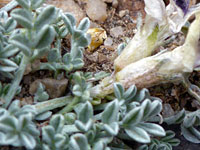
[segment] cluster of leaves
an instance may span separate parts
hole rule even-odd
[[[175,137],[175,133],[172,131],[168,130],[167,132],[166,130],[166,136],[159,139],[160,140],[156,139],[152,139],[151,143],[148,145],[146,145],[146,144],[139,147],[138,150],[173,150],[173,147],[171,146],[178,146],[180,144],[180,140],[179,140],[175,138],[173,137]]]
[[[115,84],[115,95],[116,97],[113,101],[93,107],[90,99],[82,99],[74,108],[75,113],[70,112],[63,115],[54,115],[51,119],[49,125],[42,128],[42,139],[40,143],[37,148],[38,149],[42,147],[47,150],[49,149],[78,150],[91,150],[89,149],[107,150],[117,148],[113,143],[113,139],[117,137],[122,140],[125,137],[130,140],[134,140],[141,143],[151,143],[151,136],[158,136],[162,137],[166,134],[164,130],[161,126],[151,122],[151,120],[159,115],[162,109],[162,105],[161,101],[149,96],[148,90],[144,90],[137,92],[136,86],[133,86],[126,91],[124,89],[121,84]],[[82,83],[83,80],[78,79],[78,73],[74,78],[75,82],[78,80]],[[79,93],[80,91],[74,93],[80,97]],[[171,143],[169,141],[168,144],[172,147]],[[129,149],[124,146],[123,149]],[[83,94],[85,90],[83,90]],[[171,135],[167,135],[171,137]]]
[[[12,102],[8,109],[0,108],[0,145],[10,145],[18,147],[20,146],[24,146],[28,149],[33,149],[36,145],[36,139],[34,139],[40,135],[40,133],[38,129],[37,129],[35,124],[32,120],[34,117],[36,113],[36,111],[33,106],[28,105],[24,106],[21,109],[20,105],[20,101],[18,100],[16,100]]]
[[[84,64],[83,59],[83,54],[82,52],[85,46],[86,47],[90,42],[90,37],[86,32],[88,29],[90,25],[89,19],[85,18],[80,22],[78,27],[76,27],[76,23],[77,24],[75,19],[71,14],[67,13],[60,16],[62,17],[62,21],[57,23],[54,27],[57,34],[56,48],[53,48],[48,54],[48,63],[42,63],[40,67],[40,69],[46,69],[51,70],[58,74],[60,70],[64,70],[68,73],[74,70],[82,68]],[[61,49],[60,45],[61,39],[67,35],[68,34],[72,35],[71,36],[71,49],[69,53],[65,53],[62,57],[60,53]],[[63,27],[62,22],[64,22],[64,26]],[[61,26],[58,25],[62,24],[61,25]]]
[[[189,141],[193,143],[200,143],[200,131],[198,129],[200,125],[200,110],[197,110],[193,112],[186,112],[183,108],[183,110],[179,112],[175,115],[164,119],[164,120],[168,125],[175,124],[181,124],[181,130],[184,137]]]
[[[18,68],[18,66],[15,62],[10,59],[9,58],[14,55],[19,51],[19,49],[14,47],[11,43],[10,45],[8,41],[10,35],[11,35],[13,30],[16,28],[17,24],[17,23],[13,18],[9,17],[8,16],[7,12],[2,11],[1,13],[0,11],[0,75],[3,75],[7,77],[13,78],[13,76],[14,75],[10,74]]]

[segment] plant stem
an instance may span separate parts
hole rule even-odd
[[[71,103],[70,103],[66,106],[60,111],[59,112],[60,114],[64,114],[69,112],[73,110],[75,105],[79,103],[80,102],[80,98],[79,97],[75,97]]]
[[[53,109],[61,107],[66,105],[72,102],[73,98],[70,96],[64,96],[66,97],[57,98],[43,102],[38,103],[35,105],[34,105],[36,109],[38,114],[51,110],[53,110]]]
[[[5,104],[2,106],[5,108],[7,108],[11,102],[15,95],[21,81],[25,70],[27,65],[29,62],[29,60],[27,56],[26,58],[25,54],[22,59],[19,67],[15,74],[15,76],[11,84],[8,92],[4,97],[3,99],[5,100]]]

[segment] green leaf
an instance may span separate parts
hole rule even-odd
[[[15,46],[19,48],[21,50],[22,50],[23,53],[27,56],[31,56],[32,54],[32,52],[30,48],[30,43],[28,42],[30,42],[25,36],[17,34],[18,35],[14,35],[10,40],[10,44],[11,43]]]
[[[81,89],[80,85],[74,85],[73,88],[73,93],[76,97],[77,96],[81,97],[82,95],[82,87]]]
[[[49,97],[48,93],[44,90],[44,87],[40,82],[37,90],[35,94],[34,93],[35,97],[34,95],[34,100],[35,102],[39,101],[39,102],[48,100],[49,98]]]
[[[31,0],[31,7],[32,9],[36,9],[40,7],[44,2],[46,0]]]
[[[115,83],[114,86],[114,93],[117,99],[119,100],[123,99],[124,91],[124,90],[123,86],[119,83]]]
[[[192,113],[188,114],[187,114],[183,121],[183,126],[187,128],[192,127],[194,124],[196,120],[196,115]]]
[[[18,67],[17,64],[12,61],[8,59],[3,59],[5,58],[1,59],[0,57],[0,60],[1,64],[8,65],[8,66],[17,68]]]
[[[104,149],[105,145],[102,141],[97,141],[99,142],[95,142],[93,148],[93,150],[106,150]]]
[[[28,9],[30,8],[30,0],[16,0],[21,7]]]
[[[148,150],[157,150],[158,149],[158,145],[161,145],[159,144],[161,143],[157,144],[154,143],[150,145]]]
[[[101,119],[103,123],[110,124],[114,122],[117,122],[118,120],[119,108],[119,104],[118,100],[113,100],[115,101],[110,102],[106,107],[104,111],[102,112]]]
[[[127,101],[125,102],[129,102],[131,99],[132,101],[135,96],[137,92],[137,89],[135,85],[133,85],[127,90],[126,91],[123,96],[123,98]]]
[[[63,57],[63,63],[66,63],[64,64],[69,65],[71,63],[72,59],[70,53],[66,53]]]
[[[83,18],[79,24],[78,28],[77,29],[82,31],[85,32],[89,29],[90,25],[90,20],[88,18],[84,18],[84,20]]]
[[[72,26],[75,27],[76,25],[76,21],[75,17],[71,14],[69,13],[65,13],[65,15],[69,20]]]
[[[12,44],[8,44],[4,49],[5,50],[0,51],[0,56],[1,58],[5,58],[10,57],[16,54],[19,50],[19,49],[14,47]]]
[[[43,127],[42,130],[42,137],[43,141],[49,144],[51,144],[53,140],[56,133],[55,134],[55,129],[51,126],[48,125],[48,126]]]
[[[154,100],[151,104],[151,111],[149,115],[150,116],[152,117],[158,115],[162,110],[162,103],[158,100]]]
[[[12,102],[9,107],[8,110],[11,114],[15,114],[16,112],[20,110],[20,101],[18,100],[16,100]]]
[[[7,133],[12,132],[16,130],[18,125],[18,121],[17,118],[16,118],[13,116],[7,116],[5,117],[0,120],[0,131],[7,132]]]
[[[183,120],[185,117],[185,110],[184,109],[182,110],[173,116],[166,118],[164,120],[168,125],[175,124],[180,124]]]
[[[89,147],[87,139],[85,135],[78,133],[73,135],[72,135],[70,139],[69,146],[69,150],[89,150]]]
[[[112,122],[114,123],[110,123],[108,126],[108,124],[104,124],[104,128],[106,131],[107,132],[112,136],[116,136],[118,134],[119,130],[119,124],[116,122]]]
[[[82,132],[87,132],[91,129],[93,124],[93,120],[91,118],[85,123],[84,123],[78,120],[75,121],[75,125],[77,128],[78,129]]]
[[[16,70],[18,68],[14,67],[4,66],[0,66],[0,72],[11,72]]]
[[[7,33],[11,32],[12,31],[16,28],[17,24],[17,23],[13,18],[9,18],[6,22],[5,25],[5,27],[4,27]]]
[[[24,146],[28,149],[33,149],[36,145],[36,141],[33,136],[25,132],[26,133],[22,133],[21,136],[20,134],[21,140]]]
[[[64,120],[64,116],[59,114],[60,115],[53,115],[53,116],[50,121],[50,125],[53,126],[56,132],[56,133],[60,133],[62,130],[64,126],[65,121]]]
[[[178,139],[171,139],[167,142],[171,145],[174,146],[178,146],[180,144],[180,140]]]
[[[184,137],[189,141],[193,143],[200,143],[200,132],[196,129],[193,127],[191,127],[187,128],[182,125],[181,126],[181,130]]]
[[[72,62],[74,69],[81,69],[84,65],[84,63],[82,59],[78,58],[72,61]]]
[[[126,115],[123,119],[122,121],[125,126],[128,126],[126,125],[130,126],[131,124],[131,126],[136,124],[140,122],[142,120],[143,114],[143,109],[139,108],[141,107],[137,107],[135,108],[126,114]]]
[[[143,119],[144,119],[148,118],[150,113],[151,113],[152,110],[151,105],[151,101],[148,99],[146,99],[146,100],[142,102],[141,106],[144,110],[144,112]]]
[[[147,145],[146,144],[141,146],[136,150],[149,150]]]
[[[93,117],[93,108],[90,102],[86,101],[88,102],[83,103],[85,104],[80,104],[79,108],[78,106],[79,109],[77,110],[76,108],[76,112],[78,113],[78,120],[79,120],[84,123],[86,123],[90,120],[89,119]]]
[[[157,149],[158,150],[172,150],[172,147],[167,145],[168,144],[160,144]]]
[[[125,129],[125,131],[129,137],[130,137],[134,140],[140,143],[150,143],[151,140],[150,137],[145,130],[139,127],[134,127],[130,129]]]
[[[156,136],[165,136],[166,134],[164,129],[159,125],[152,123],[140,123],[138,126],[146,131],[150,134]]]
[[[167,141],[175,137],[175,133],[173,131],[169,130],[167,131],[166,132],[166,136],[160,139],[163,141],[166,142],[169,142]]]
[[[18,9],[14,9],[11,13],[11,16],[22,26],[25,28],[30,29],[33,27],[32,21],[33,23],[33,17],[31,13],[32,12],[30,12],[27,10],[19,8],[16,8]]]
[[[59,32],[60,33],[58,33],[61,38],[62,38],[66,37],[69,32],[67,28],[65,27],[67,26],[62,26],[61,28],[60,26]]]
[[[51,70],[52,71],[56,71],[56,69],[52,64],[46,63],[42,63],[40,66],[41,71],[43,69]]]
[[[72,113],[66,113],[65,115],[64,113],[65,123],[69,125],[74,124],[74,123],[76,119],[76,114]]]
[[[146,98],[149,98],[149,93],[148,89],[144,89],[146,88],[143,89],[137,92],[136,97],[135,95],[134,100],[140,102]]]
[[[74,30],[74,35],[73,33],[74,38],[73,36],[73,42],[72,40],[73,44],[75,44],[80,47],[85,47],[89,45],[91,41],[91,38],[89,34],[86,34],[79,30]]]
[[[35,120],[42,121],[47,120],[49,118],[51,118],[49,117],[53,114],[52,113],[51,111],[46,111],[46,112],[39,114],[35,117]]]
[[[8,13],[5,11],[0,11],[0,18],[3,20],[7,20],[8,18]]]
[[[39,15],[36,20],[35,25],[36,30],[38,30],[38,31],[43,28],[43,27],[47,25],[51,25],[56,20],[58,12],[54,6],[47,6]]]
[[[55,37],[55,32],[54,28],[48,25],[45,25],[38,34],[37,37],[37,42],[35,47],[39,49],[41,49],[50,45],[53,41]]]
[[[74,30],[74,26],[72,24],[70,20],[66,15],[62,15],[62,18],[66,26],[66,27],[70,34],[73,34]]]
[[[49,51],[47,59],[48,59],[48,62],[57,62],[59,59],[59,52],[58,51],[60,50],[53,48],[55,49],[52,49]]]
[[[65,136],[60,134],[56,134],[55,137],[55,145],[56,149],[66,149],[63,147],[67,145],[67,141],[65,140],[67,140]]]
[[[32,62],[33,61],[37,58],[40,58],[46,54],[50,51],[50,47],[45,47],[41,49],[35,49],[31,58]]]

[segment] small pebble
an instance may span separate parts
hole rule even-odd
[[[110,33],[112,37],[117,37],[115,38],[120,37],[118,36],[125,34],[123,32],[123,28],[120,26],[119,26],[112,28],[110,31]]]
[[[58,80],[49,78],[46,78],[42,79],[38,79],[31,84],[29,89],[29,93],[33,95],[36,93],[38,86],[40,82],[45,86],[45,91],[47,91],[47,94],[48,92],[50,98],[56,98],[64,95],[65,93],[66,87],[67,89],[68,80],[66,79]]]
[[[118,0],[113,0],[112,5],[113,8],[117,8],[118,6]]]
[[[86,8],[86,12],[90,19],[94,21],[104,22],[107,18],[108,14],[107,16],[107,9],[106,11],[107,5],[101,0],[88,0]]]
[[[119,13],[119,15],[121,18],[128,14],[129,14],[129,10],[125,9],[127,10],[121,10]]]
[[[47,3],[47,4],[51,4],[57,7],[62,9],[64,13],[65,12],[68,12],[73,14],[76,19],[77,23],[78,23],[86,16],[85,13],[74,0],[55,0],[57,1],[48,0]]]
[[[107,46],[111,46],[113,43],[113,39],[110,37],[109,37],[104,41],[104,45]]]

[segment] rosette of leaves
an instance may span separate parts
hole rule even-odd
[[[68,134],[70,135],[69,148],[71,150],[80,150],[78,149],[89,150],[95,149],[102,150],[109,150],[109,147],[106,145],[111,142],[113,138],[113,136],[105,132],[104,128],[104,124],[103,124],[99,122],[95,122],[94,115],[94,111],[92,106],[90,102],[88,100],[87,102],[78,104],[75,109],[76,114],[74,119],[74,116],[67,115],[66,119],[68,123],[70,119],[74,120],[72,124],[68,124],[64,126],[63,132]]]
[[[172,131],[168,130],[167,132],[166,130],[166,136],[159,139],[160,140],[156,139],[152,139],[150,144],[146,145],[146,144],[139,147],[138,150],[173,150],[173,146],[178,146],[180,144],[180,140],[175,138],[173,137],[175,137],[175,133]]]
[[[64,114],[69,112],[73,110],[74,110],[74,109],[78,103],[83,102],[85,102],[93,99],[90,97],[90,93],[89,90],[91,87],[92,86],[91,83],[86,82],[86,80],[83,74],[84,73],[79,72],[75,72],[71,77],[72,81],[71,79],[72,83],[71,90],[74,96],[73,101],[65,107],[58,113],[60,113]]]
[[[90,89],[92,85],[90,83],[86,82],[86,80],[82,73],[81,72],[77,72],[73,74],[73,79],[74,85],[72,89],[73,94],[78,97],[83,101],[86,101],[91,99],[90,96],[90,94],[89,89]]]
[[[79,24],[77,28],[76,25],[76,21],[74,16],[68,13],[64,14],[62,14],[62,19],[64,22],[64,26],[59,27],[58,24],[55,27],[57,35],[57,47],[51,50],[48,54],[48,63],[42,63],[40,67],[40,69],[46,69],[54,71],[57,75],[58,74],[60,70],[65,70],[67,73],[72,71],[78,69],[82,68],[84,64],[83,59],[83,52],[82,52],[85,47],[89,45],[90,41],[90,38],[88,34],[86,34],[87,31],[90,25],[90,22],[88,18],[84,18]],[[68,34],[72,35],[71,36],[71,48],[70,52],[65,54],[62,57],[60,54],[61,49],[60,44],[60,39],[66,36]]]
[[[112,148],[122,148],[113,144],[113,139],[117,137],[120,139],[125,139],[134,140],[141,143],[151,143],[151,137],[154,136],[162,137],[166,134],[163,128],[155,123],[151,123],[152,118],[157,117],[161,111],[162,107],[162,103],[158,100],[154,99],[154,101],[146,98],[151,98],[147,90],[143,90],[138,93],[135,86],[133,86],[126,91],[124,89],[119,83],[114,85],[116,99],[111,102],[103,104],[97,106],[93,109],[91,102],[87,101],[83,103],[79,103],[74,109],[76,114],[75,116],[65,114],[67,119],[70,124],[65,125],[63,131],[68,134],[71,135],[70,140],[70,147],[74,150],[79,150],[80,148],[89,149],[108,150]],[[128,149],[125,145],[123,149]],[[94,114],[95,110],[99,113]]]
[[[63,132],[64,122],[65,124],[64,116],[62,115],[54,115],[51,119],[48,125],[42,128],[42,146],[44,150],[61,150],[69,150],[67,149],[68,147],[69,139],[68,135]]]
[[[200,131],[198,129],[200,125],[200,110],[197,110],[193,112],[186,112],[183,108],[183,110],[179,112],[175,115],[164,119],[164,120],[168,125],[175,124],[181,124],[181,131],[184,137],[189,141],[193,143],[200,143]]]
[[[40,102],[45,101],[49,99],[49,95],[48,94],[45,90],[45,88],[42,83],[39,83],[37,90],[34,97],[34,102],[37,103],[35,102]]]
[[[4,11],[0,12],[0,74],[10,78],[13,78],[13,75],[10,73],[13,72],[18,68],[18,66],[15,62],[10,59],[10,57],[15,55],[19,50],[19,49],[14,47],[13,45],[8,42],[8,38],[11,33],[16,27],[17,23],[16,22],[13,18],[9,17],[8,16],[7,12]]]
[[[32,120],[36,113],[36,112],[32,106],[28,105],[21,107],[20,108],[20,104],[19,100],[14,100],[16,101],[13,101],[7,110],[3,108],[0,108],[0,145],[11,145],[17,147],[25,146],[28,149],[33,149],[36,145],[36,139],[39,135],[39,129],[38,131],[35,124]]]
[[[165,136],[165,132],[163,128],[159,125],[150,122],[150,120],[159,115],[162,109],[162,105],[161,101],[157,100],[155,100],[151,101],[151,100],[144,97],[143,93],[138,93],[139,95],[136,94],[136,87],[134,86],[130,87],[127,91],[125,91],[122,85],[118,83],[114,85],[114,89],[115,95],[117,99],[113,101],[113,105],[109,106],[112,108],[108,108],[108,112],[111,110],[115,110],[111,107],[115,108],[117,103],[119,108],[117,110],[116,108],[116,112],[121,112],[119,116],[118,117],[114,111],[112,114],[115,114],[115,119],[109,121],[105,121],[108,123],[106,124],[117,122],[115,121],[119,122],[120,128],[124,130],[127,135],[134,140],[141,143],[150,143],[151,139],[150,136]],[[117,126],[113,127],[114,126],[110,126],[110,129],[117,129]],[[107,115],[102,115],[102,119],[109,114],[109,113]],[[135,101],[134,96],[138,101],[139,102]],[[141,99],[142,97],[146,99]],[[124,134],[123,131],[122,134]]]

